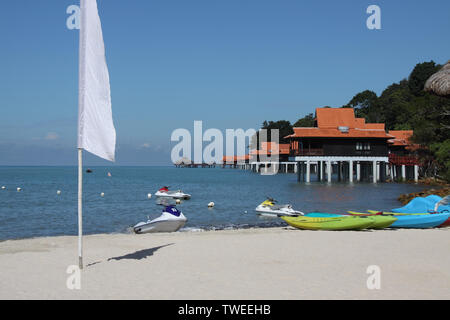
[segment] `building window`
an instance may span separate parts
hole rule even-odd
[[[356,145],[356,150],[362,150],[363,147],[363,143],[361,142],[357,142]]]
[[[371,150],[370,142],[357,142],[356,145],[356,150]]]

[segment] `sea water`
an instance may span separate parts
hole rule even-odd
[[[184,200],[177,206],[189,220],[181,231],[277,226],[286,225],[280,218],[258,217],[254,208],[268,197],[272,197],[278,200],[280,204],[291,203],[295,209],[305,212],[319,212],[342,213],[348,210],[363,211],[368,209],[387,210],[401,206],[397,199],[400,194],[418,191],[427,187],[411,184],[383,183],[339,183],[313,182],[308,184],[298,183],[296,174],[262,175],[239,169],[205,168],[145,167],[91,167],[92,173],[84,172],[83,199],[83,229],[85,234],[129,232],[129,228],[138,222],[159,216],[164,208],[153,194],[162,186],[169,186],[173,190],[181,190],[192,195],[191,200]],[[0,167],[0,186],[6,186],[5,190],[0,190],[0,240],[43,236],[70,235],[77,235],[77,167]],[[210,201],[215,203],[214,208],[207,208]],[[147,199],[150,192],[153,196]]]

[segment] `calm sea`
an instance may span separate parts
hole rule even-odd
[[[236,228],[285,225],[280,219],[258,217],[255,213],[254,208],[268,196],[276,198],[281,203],[291,203],[296,209],[306,212],[312,211],[338,213],[350,210],[364,211],[368,209],[387,210],[401,206],[396,199],[400,194],[422,190],[424,186],[384,183],[377,184],[361,183],[352,185],[345,183],[312,183],[308,185],[297,183],[295,174],[280,174],[273,176],[264,176],[247,171],[234,169],[210,168],[136,167],[91,167],[92,173],[84,174],[84,214],[83,226],[85,234],[129,232],[127,228],[141,221],[146,221],[148,216],[154,218],[160,215],[162,208],[155,197],[148,199],[146,194],[153,193],[162,186],[167,185],[174,189],[180,189],[192,195],[192,199],[183,202],[178,206],[189,220],[184,230]],[[0,167],[0,186],[6,186],[6,190],[0,190],[0,240],[44,236],[77,234],[77,167]],[[212,200],[216,206],[211,209],[206,206]],[[16,187],[22,187],[21,193],[16,191]],[[103,191],[104,197],[99,196]]]

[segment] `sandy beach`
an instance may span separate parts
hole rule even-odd
[[[66,287],[68,265],[77,264],[77,238],[72,236],[51,237],[5,241],[0,243],[0,299],[257,299],[450,299],[450,229],[414,230],[395,230],[348,232],[299,231],[288,227],[283,228],[254,229],[138,235],[130,234],[106,234],[86,236],[84,240],[85,267],[81,274],[81,290],[71,290]],[[375,264],[381,269],[381,289],[372,290],[367,289],[367,267]]]

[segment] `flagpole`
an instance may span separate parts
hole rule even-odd
[[[85,64],[85,59],[86,39],[85,34],[86,30],[85,9],[85,0],[80,0],[80,21],[81,19],[79,34],[79,97],[78,101],[79,105],[79,122],[80,120],[80,112],[83,98],[85,82],[85,73],[83,64]],[[78,140],[78,244],[79,268],[83,270],[83,266],[82,225],[82,198],[83,184],[82,177],[83,179],[82,160],[82,145],[80,145],[80,140]],[[79,125],[78,139],[83,135],[83,132],[80,132],[80,123]]]
[[[83,270],[83,260],[82,256],[83,252],[82,233],[82,189],[83,184],[82,177],[83,173],[82,162],[82,148],[79,148],[78,151],[78,244],[79,264],[79,268]]]

